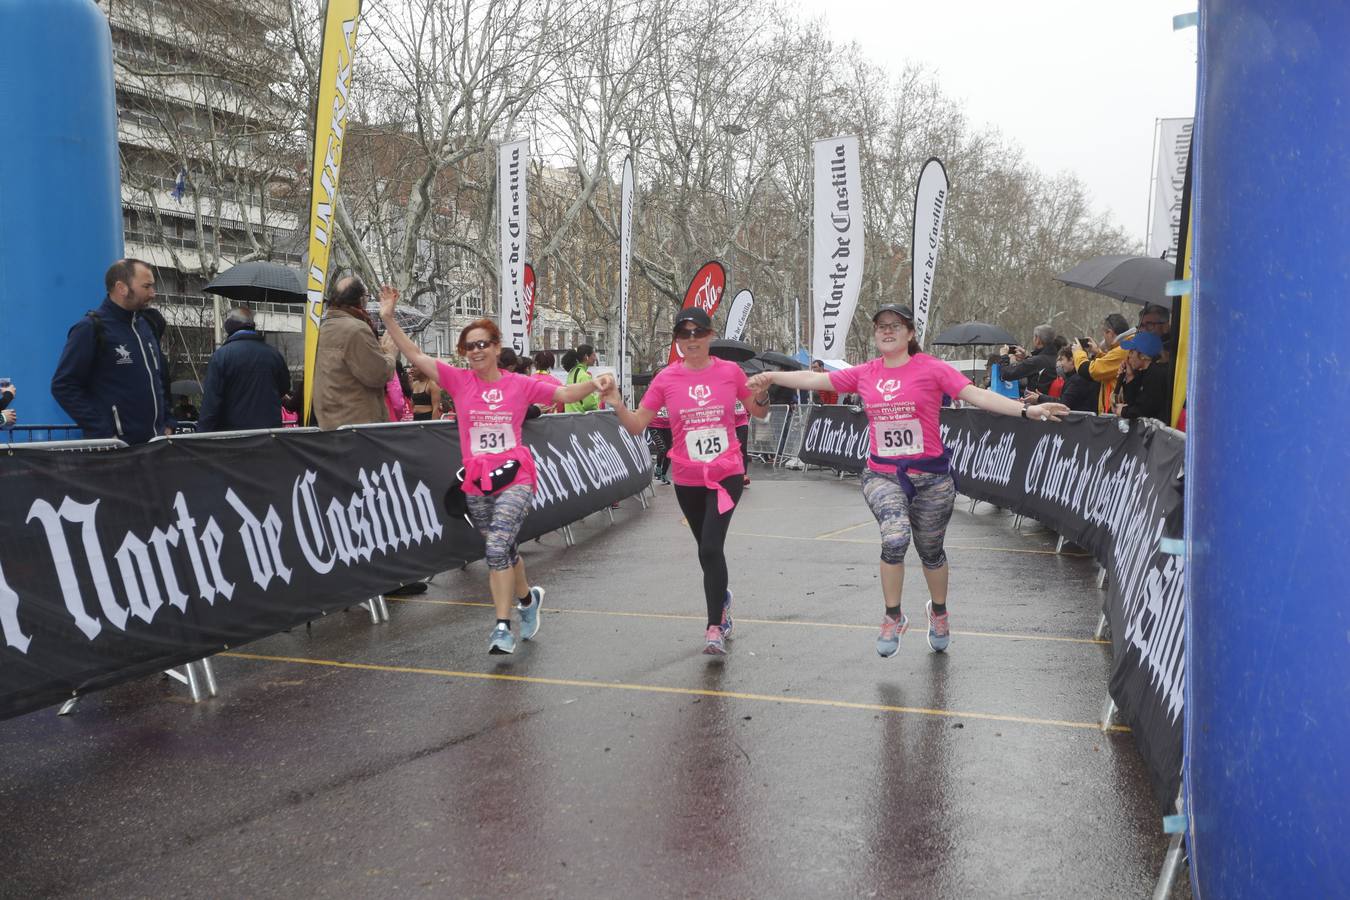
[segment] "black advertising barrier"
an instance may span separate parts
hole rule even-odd
[[[0,718],[10,717],[254,640],[484,555],[482,539],[463,519],[450,519],[442,502],[460,458],[457,429],[450,423],[430,422],[339,431],[161,442],[108,452],[17,451],[0,459],[0,516],[5,526],[0,556]],[[522,543],[638,493],[650,483],[650,456],[643,442],[627,435],[611,412],[541,417],[526,424],[523,436],[535,455],[539,478],[533,507],[520,534]]]
[[[1131,729],[1150,770],[1159,804],[1169,808],[1177,795],[1182,757],[1184,558],[1163,552],[1160,541],[1182,534],[1181,477],[1185,447],[1183,435],[1152,422],[1076,415],[1061,423],[1043,423],[967,409],[944,409],[941,414],[943,441],[950,453],[959,492],[1036,519],[1093,554],[1109,573],[1109,589],[1104,608],[1111,630],[1114,664],[1109,691]],[[869,452],[866,416],[855,407],[827,406],[814,409],[805,431],[800,459],[809,464],[859,473]]]

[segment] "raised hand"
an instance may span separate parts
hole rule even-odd
[[[394,316],[396,305],[400,295],[398,290],[389,285],[385,285],[381,287],[379,294],[380,314],[382,318],[390,318]]]

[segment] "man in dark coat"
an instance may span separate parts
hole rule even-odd
[[[228,337],[213,355],[208,365],[198,426],[198,431],[223,431],[281,427],[281,400],[291,389],[290,373],[280,352],[266,343],[256,327],[253,314],[248,308],[237,308],[230,312],[224,324]]]
[[[82,430],[84,438],[119,438],[131,444],[145,443],[157,435],[172,434],[174,425],[166,383],[166,363],[157,333],[147,313],[155,297],[154,272],[147,262],[124,258],[114,263],[105,274],[106,296],[102,304],[72,326],[51,382],[51,394]]]

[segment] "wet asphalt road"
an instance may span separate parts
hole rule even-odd
[[[531,579],[548,589],[540,635],[509,658],[485,653],[491,617],[482,562],[438,576],[424,597],[391,603],[392,622],[375,628],[363,611],[337,614],[216,660],[222,696],[195,706],[175,684],[155,677],[88,697],[71,718],[47,710],[0,724],[0,892],[3,896],[650,897],[1139,897],[1150,892],[1166,846],[1131,735],[1095,729],[1109,673],[1110,647],[1090,640],[1101,603],[1090,559],[1054,554],[1054,536],[1031,525],[1016,533],[1010,515],[960,499],[947,542],[952,564],[952,648],[940,656],[925,647],[922,573],[911,551],[904,604],[912,625],[897,658],[882,661],[872,649],[881,609],[875,527],[853,481],[822,474],[770,474],[757,466],[728,540],[738,627],[726,659],[702,656],[703,606],[694,548],[668,486],[644,512],[633,499],[576,527],[579,546],[568,549],[557,534],[524,548]]]

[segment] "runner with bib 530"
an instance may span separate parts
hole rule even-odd
[[[759,393],[774,384],[797,390],[829,390],[860,395],[869,421],[870,455],[861,480],[863,496],[880,525],[882,542],[880,572],[885,610],[876,648],[880,657],[894,657],[909,623],[901,608],[905,556],[912,538],[920,558],[931,599],[928,605],[928,643],[935,652],[946,651],[950,640],[947,600],[949,570],[943,543],[957,493],[949,465],[949,456],[940,439],[939,414],[944,394],[994,413],[1056,422],[1070,410],[1057,402],[1029,406],[975,386],[962,374],[941,360],[920,352],[915,336],[912,311],[906,306],[884,305],[873,316],[875,343],[881,357],[857,366],[834,372],[767,372],[750,379],[750,388]]]

